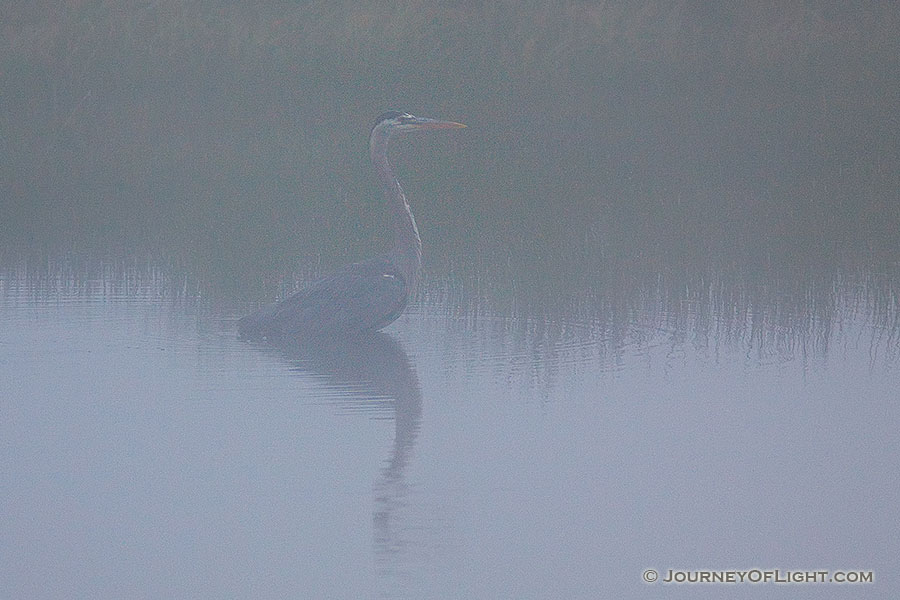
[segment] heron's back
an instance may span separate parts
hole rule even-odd
[[[284,300],[263,307],[239,321],[238,327],[241,337],[252,339],[273,338],[281,339],[353,333],[381,329],[395,320],[406,306],[410,289],[408,280],[389,255],[367,261],[352,264],[310,284]]]

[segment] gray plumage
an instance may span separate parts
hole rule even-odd
[[[407,305],[409,296],[415,287],[421,262],[421,242],[414,218],[398,181],[387,159],[387,142],[393,135],[412,130],[461,128],[462,124],[412,116],[407,113],[392,111],[379,116],[372,129],[370,137],[370,156],[386,197],[392,208],[395,241],[393,249],[383,256],[346,266],[310,284],[282,301],[265,306],[240,320],[238,324],[240,335],[245,338],[289,340],[336,334],[379,330],[397,319]]]

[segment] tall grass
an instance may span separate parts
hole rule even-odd
[[[432,200],[415,205],[425,229],[433,277],[459,268],[493,273],[492,295],[516,301],[523,289],[540,304],[578,280],[587,287],[603,275],[644,295],[663,272],[680,282],[679,269],[711,258],[723,279],[758,267],[763,279],[777,267],[787,286],[793,275],[851,258],[850,264],[897,265],[900,242],[900,151],[896,139],[900,86],[900,7],[891,2],[823,5],[792,3],[501,1],[411,2],[190,3],[176,2],[6,2],[0,10],[0,190],[4,212],[0,232],[6,241],[39,239],[169,249],[220,286],[254,290],[260,273],[304,271],[319,252],[316,270],[372,252],[382,242],[383,212],[367,172],[365,139],[372,117],[389,106],[462,120],[470,125],[464,136],[408,141],[399,162],[413,195]]]

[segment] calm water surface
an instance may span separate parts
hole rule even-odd
[[[895,363],[897,340],[861,314],[834,324],[826,351],[771,347],[756,336],[680,336],[666,320],[634,312],[615,335],[592,321],[556,321],[459,314],[458,307],[429,293],[382,334],[311,348],[276,348],[240,342],[232,320],[246,308],[178,299],[154,277],[107,274],[86,280],[41,276],[13,267],[1,278],[0,368],[3,496],[0,513],[0,596],[12,598],[223,598],[481,598],[720,597],[723,587],[642,583],[645,569],[779,569],[874,571],[874,585],[744,585],[727,587],[729,597],[877,597],[899,585],[894,564],[900,548],[896,507],[900,373]]]

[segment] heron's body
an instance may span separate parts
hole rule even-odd
[[[395,321],[404,309],[415,287],[421,262],[421,242],[414,218],[402,190],[387,159],[387,143],[393,134],[418,129],[439,129],[465,127],[457,123],[415,117],[406,113],[388,112],[379,117],[370,135],[370,157],[377,172],[387,200],[391,203],[395,236],[394,248],[388,254],[365,261],[348,265],[329,275],[312,283],[284,300],[263,307],[239,321],[239,333],[246,338],[290,339],[378,330]]]
[[[394,321],[406,306],[410,291],[409,282],[389,254],[363,262],[348,265],[310,284],[282,301],[265,306],[240,320],[239,328],[242,336],[259,338],[310,337],[345,331],[378,330]]]

